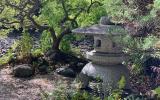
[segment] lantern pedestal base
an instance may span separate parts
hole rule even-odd
[[[112,89],[116,88],[114,89],[118,88],[118,83],[122,76],[124,76],[126,81],[126,83],[125,88],[128,89],[130,88],[129,83],[129,75],[128,71],[129,72],[127,68],[125,66],[121,65],[104,65],[94,64],[91,62],[89,63],[83,68],[81,73],[79,77],[79,78],[82,83],[82,88],[84,88],[88,86],[89,84],[90,79],[91,81],[91,77],[96,79],[97,78],[103,79],[102,80],[104,84],[104,88],[106,89],[112,87]]]

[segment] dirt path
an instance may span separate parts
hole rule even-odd
[[[72,81],[74,79],[70,79],[68,78],[62,77],[54,73],[51,73],[47,75],[36,75],[36,76],[29,79],[22,79],[16,78],[11,75],[11,69],[9,67],[5,67],[7,68],[0,69],[0,100],[41,100],[41,94],[39,94],[43,91],[52,91],[53,88],[57,81],[62,80],[63,82],[67,82],[67,83]]]

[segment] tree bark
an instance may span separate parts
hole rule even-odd
[[[62,39],[58,39],[56,40],[55,40],[52,46],[52,50],[57,51],[59,51],[59,47],[61,40]]]
[[[52,44],[52,49],[56,51],[59,51],[59,48],[61,41],[65,35],[71,33],[71,30],[68,28],[66,28],[54,41],[53,46]],[[53,38],[54,38],[54,37],[53,36]]]

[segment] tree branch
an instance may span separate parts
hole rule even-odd
[[[66,18],[67,16],[68,18],[68,12],[65,5],[65,1],[63,0],[61,0],[62,7]]]
[[[9,28],[4,26],[3,24],[1,27],[0,25],[0,30],[5,29],[9,29]]]
[[[1,14],[4,9],[5,8],[4,5],[0,5],[0,12]]]
[[[20,7],[15,4],[12,3],[8,0],[6,0],[6,5],[16,9],[18,10],[22,10],[23,8]]]
[[[90,10],[94,4],[98,4],[100,6],[104,5],[103,4],[97,1],[95,1],[91,0],[91,3],[87,9],[87,13],[91,12],[90,11]]]
[[[4,18],[1,18],[0,21],[1,23],[6,24],[10,24],[21,23],[18,21],[9,22],[8,19]]]

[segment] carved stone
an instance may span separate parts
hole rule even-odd
[[[100,24],[87,27],[74,29],[72,32],[75,33],[83,34],[88,35],[93,35],[94,37],[94,50],[91,51],[86,53],[86,58],[91,61],[91,62],[84,66],[80,75],[80,79],[82,83],[82,88],[84,88],[88,86],[90,79],[90,77],[97,78],[95,77],[99,77],[103,80],[104,88],[109,88],[108,84],[110,84],[112,88],[117,88],[118,86],[118,82],[122,76],[124,76],[126,80],[126,88],[129,88],[128,80],[129,74],[129,72],[126,66],[122,65],[122,62],[126,60],[128,57],[123,51],[121,45],[115,42],[113,39],[118,39],[121,35],[125,35],[125,33],[116,30],[123,30],[123,29],[120,25],[116,25],[112,23],[108,17],[102,17],[100,21]]]

